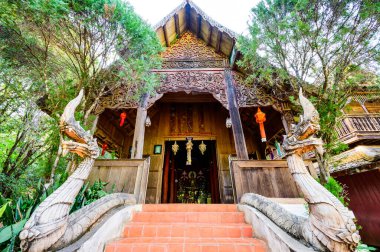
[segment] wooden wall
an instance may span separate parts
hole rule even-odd
[[[109,191],[115,186],[115,192],[123,192],[135,195],[138,203],[144,203],[146,195],[149,163],[149,158],[142,160],[125,160],[121,159],[115,160],[96,160],[96,161],[87,180],[89,183],[91,185],[99,179],[104,182],[109,182],[105,190]]]
[[[162,176],[165,148],[165,141],[174,140],[185,140],[185,137],[190,136],[197,140],[216,140],[216,144],[217,160],[219,172],[219,184],[221,197],[221,201],[225,203],[233,202],[233,196],[232,185],[229,168],[228,156],[235,153],[234,141],[231,129],[227,129],[225,125],[226,118],[228,117],[228,111],[216,102],[211,102],[204,99],[195,99],[203,102],[182,103],[170,100],[170,102],[164,101],[165,102],[158,101],[152,108],[148,110],[148,114],[151,118],[152,125],[146,128],[144,148],[144,156],[150,156],[151,160],[146,203],[159,203],[161,198]],[[256,149],[256,140],[247,131],[246,138],[248,152],[253,153]],[[124,152],[127,153],[131,145],[133,136],[126,136],[124,140]],[[153,153],[154,145],[162,145],[162,153],[157,155]]]
[[[258,194],[272,198],[297,198],[302,196],[299,192],[288,167],[286,160],[250,160],[246,161],[232,160],[231,165],[234,183],[234,199],[236,203],[239,202],[242,195],[249,192]],[[311,162],[306,162],[307,167],[314,178],[316,174]]]
[[[380,246],[380,189],[379,185],[380,177],[380,169],[376,169],[374,170],[355,174],[336,177],[338,181],[345,185],[348,193],[349,203],[349,207],[353,212],[358,221],[358,224],[363,227],[359,232],[364,243],[376,246]]]

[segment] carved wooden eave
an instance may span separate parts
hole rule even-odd
[[[377,167],[371,165],[374,164],[380,160],[380,145],[370,146],[366,146],[360,145],[349,150],[335,156],[331,160],[330,172],[334,174],[335,173],[342,173],[340,172],[349,173],[354,173],[361,170],[366,167],[376,168]]]
[[[191,1],[184,1],[155,27],[157,35],[162,45],[167,47],[161,54],[163,61],[161,69],[153,69],[152,72],[158,74],[161,82],[148,100],[148,107],[150,107],[167,92],[181,92],[201,94],[210,94],[228,110],[228,105],[226,93],[226,85],[224,75],[226,69],[232,69],[232,77],[236,92],[239,107],[266,106],[271,106],[278,111],[282,111],[281,100],[281,95],[271,94],[257,83],[248,87],[244,82],[245,77],[243,73],[238,72],[234,66],[238,53],[235,47],[236,39],[236,34],[210,18],[198,7]],[[138,103],[130,97],[137,96],[132,86],[120,86],[101,99],[95,110],[96,115],[103,112],[105,108],[112,109],[122,109],[137,108]]]
[[[229,59],[233,50],[238,34],[227,28],[211,18],[192,1],[190,0],[185,0],[168,15],[153,27],[162,45],[163,46],[167,46],[167,40],[169,45],[170,45],[183,35],[187,31],[194,33],[198,38],[203,40],[217,52],[219,52],[226,56],[227,59]]]

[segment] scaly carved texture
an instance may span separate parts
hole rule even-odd
[[[136,200],[135,196],[131,194],[121,193],[114,193],[103,197],[71,214],[68,218],[68,223],[66,231],[64,234],[50,249],[54,250],[58,250],[63,248],[75,241],[79,239],[93,224],[97,222],[97,220],[111,209],[120,206],[130,204],[136,204]]]
[[[21,244],[22,251],[45,251],[55,243],[65,232],[67,228],[69,211],[75,200],[76,196],[80,190],[88,176],[94,163],[94,159],[98,157],[99,152],[96,140],[75,121],[74,114],[76,108],[80,103],[83,96],[83,89],[80,94],[67,105],[61,117],[60,126],[61,133],[77,142],[69,141],[62,141],[63,154],[70,152],[76,153],[81,156],[83,160],[73,174],[54,192],[41,203],[33,213],[20,234]]]
[[[354,251],[360,239],[359,235],[354,222],[354,216],[352,212],[344,206],[341,202],[319,183],[309,174],[303,161],[301,155],[315,148],[321,153],[323,152],[321,139],[314,137],[314,134],[320,129],[318,113],[310,101],[305,98],[300,90],[299,97],[304,113],[297,125],[293,125],[288,135],[284,140],[283,146],[287,154],[288,166],[297,186],[304,196],[310,210],[309,217],[306,221],[300,219],[296,219],[290,214],[284,214],[283,211],[272,203],[268,203],[267,200],[256,196],[248,195],[244,197],[244,203],[251,205],[264,213],[281,227],[294,236],[303,240],[308,244],[320,251],[332,251],[337,252]],[[269,212],[262,208],[263,203],[271,206]],[[286,218],[278,223],[279,218]],[[288,227],[296,227],[294,231]]]

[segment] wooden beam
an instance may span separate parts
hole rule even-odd
[[[211,43],[212,33],[213,28],[209,23],[209,33],[207,41],[207,45],[208,47]]]
[[[222,36],[222,32],[218,31],[216,45],[215,52],[217,53],[221,52],[220,51]]]
[[[224,77],[226,85],[227,97],[230,116],[232,123],[232,128],[237,158],[241,160],[248,160],[248,154],[242,125],[237,101],[236,96],[235,88],[233,83],[232,74],[230,69],[226,69],[224,72]]]
[[[202,18],[200,14],[198,14],[197,19],[197,25],[196,34],[197,38],[200,38],[201,30],[201,28]]]
[[[166,47],[169,47],[170,46],[170,42],[168,37],[167,34],[166,28],[166,24],[162,27],[163,31],[165,40]]]
[[[147,103],[149,95],[145,94],[141,97],[139,106],[137,109],[137,113],[135,125],[134,136],[133,135],[132,150],[131,159],[142,159],[143,153],[144,142],[145,130],[145,122],[147,115]]]
[[[175,14],[174,16],[175,26],[175,31],[178,39],[180,36],[180,32],[179,19],[178,14]]]
[[[187,30],[191,31],[190,30],[190,20],[191,12],[191,8],[189,4],[187,4],[185,8],[185,14],[186,26]]]
[[[232,46],[230,54],[230,61],[229,63],[231,68],[233,68],[234,65],[237,57],[237,51],[235,45],[235,41],[234,39]]]

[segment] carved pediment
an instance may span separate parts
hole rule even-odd
[[[161,55],[163,59],[163,68],[221,68],[225,67],[225,62],[227,59],[221,55],[215,52],[213,48],[209,46],[202,40],[197,38],[193,33],[189,32],[185,32],[179,39],[164,51]]]

